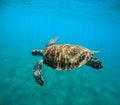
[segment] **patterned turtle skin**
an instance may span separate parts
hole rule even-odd
[[[55,44],[54,45],[55,41],[59,38],[57,37],[50,39],[46,45],[46,48],[43,50],[36,50],[38,49],[32,50],[31,54],[34,56],[39,56],[43,57],[43,59],[38,61],[37,62],[34,66],[33,69],[33,74],[36,81],[39,85],[43,86],[44,82],[42,75],[42,65],[45,64],[50,67],[57,70],[71,70],[75,68],[77,68],[83,65],[86,65],[98,70],[103,68],[102,63],[99,59],[93,57],[93,56],[95,52],[95,51],[90,50],[84,47],[78,45],[68,44]]]
[[[44,50],[43,55],[44,61],[43,59],[44,63],[45,64],[46,64],[51,67],[57,70],[70,70],[81,66],[87,63],[93,55],[93,51],[88,50],[88,49],[81,46],[74,45],[70,44],[60,44],[56,45],[49,46],[45,49]]]

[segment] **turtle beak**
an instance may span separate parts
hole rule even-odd
[[[33,56],[36,56],[36,52],[38,52],[36,50],[32,50],[31,53]]]
[[[32,50],[31,53],[33,55],[35,55],[35,50]]]

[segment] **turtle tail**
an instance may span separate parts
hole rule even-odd
[[[86,64],[86,65],[91,67],[95,69],[102,69],[103,68],[102,63],[99,59],[95,58],[92,57]]]

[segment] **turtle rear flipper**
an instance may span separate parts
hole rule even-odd
[[[93,58],[89,59],[91,60],[87,62],[86,65],[96,69],[102,69],[103,68],[102,63],[99,59],[91,57]]]
[[[34,77],[36,81],[39,85],[43,86],[44,82],[42,76],[42,68],[43,60],[39,60],[41,61],[38,61],[35,65],[33,69],[35,70],[33,71]]]

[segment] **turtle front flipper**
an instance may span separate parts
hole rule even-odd
[[[39,85],[43,86],[44,82],[42,76],[42,68],[43,60],[38,61],[36,64],[35,64],[33,69],[35,69],[33,71],[34,77],[36,81]]]
[[[94,58],[92,57],[86,64],[86,65],[96,69],[102,69],[103,68],[102,63],[101,61],[96,58]]]
[[[51,39],[50,39],[46,45],[46,47],[53,45],[59,37],[55,37]]]

